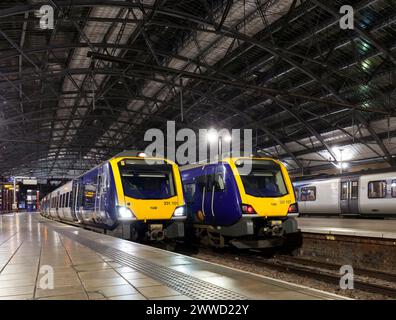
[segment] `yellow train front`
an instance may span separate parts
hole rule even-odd
[[[295,217],[299,215],[292,184],[286,169],[281,162],[268,158],[228,158],[219,162],[187,166],[181,169],[187,207],[189,224],[193,226],[196,236],[207,243],[220,247],[230,244],[238,248],[270,248],[277,247],[295,249],[301,245],[301,235],[298,229]]]
[[[180,238],[184,236],[184,223],[186,215],[181,179],[178,166],[171,161],[161,158],[150,158],[128,155],[131,153],[124,153],[116,156],[64,185],[45,197],[42,202],[42,211],[43,215],[59,220],[114,231],[121,230],[122,237],[136,241],[143,240],[154,240],[158,241],[167,238]]]

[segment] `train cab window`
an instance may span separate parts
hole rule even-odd
[[[137,199],[167,199],[175,196],[176,194],[173,171],[172,166],[168,164],[156,164],[150,165],[145,162],[145,160],[128,160],[120,161],[118,166],[120,171],[122,185],[125,196]]]
[[[391,185],[391,196],[395,198],[396,196],[396,180],[392,180]]]
[[[302,187],[301,190],[300,197],[300,201],[315,201],[316,199],[316,187]]]
[[[297,188],[294,189],[295,195],[296,202],[297,201],[299,201],[299,189]]]
[[[372,199],[375,198],[385,198],[386,196],[386,191],[387,185],[386,181],[382,181],[370,181],[368,184],[368,198]]]
[[[288,193],[281,169],[281,168],[276,162],[267,160],[258,160],[248,161],[239,159],[235,163],[241,178],[246,194],[257,197],[280,197],[284,196]],[[248,172],[245,172],[245,165],[250,165],[252,169]]]

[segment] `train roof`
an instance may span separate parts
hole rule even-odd
[[[291,178],[292,182],[296,182],[314,180],[320,180],[336,178],[345,177],[349,177],[366,175],[392,172],[396,171],[396,167],[389,167],[391,168],[371,169],[367,169],[354,172],[348,172],[337,174],[320,174],[307,176],[293,177]]]
[[[224,162],[228,163],[228,162],[237,160],[242,159],[264,160],[271,160],[276,162],[280,162],[278,159],[269,157],[257,156],[250,157],[242,156],[235,156],[231,157],[225,157],[225,158],[209,162],[206,160],[196,163],[185,165],[179,168],[181,172],[187,170],[202,167],[206,165],[216,164]]]
[[[50,194],[57,191],[63,187],[67,184],[72,182],[72,181],[81,177],[98,168],[111,160],[113,160],[119,158],[131,157],[132,158],[139,158],[144,159],[144,157],[140,156],[139,155],[145,152],[137,150],[125,150],[115,155],[109,159],[105,161],[104,161],[90,169],[79,175],[71,180],[68,181],[59,186],[51,192],[47,194],[44,198],[48,196]],[[172,164],[174,164],[174,162],[161,156],[157,156],[153,158],[163,159],[170,162]]]

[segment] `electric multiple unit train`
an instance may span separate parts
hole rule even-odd
[[[307,178],[303,180],[293,182],[300,213],[308,215],[342,215],[379,217],[396,216],[396,169],[389,169],[329,176],[321,176],[314,178]]]
[[[191,228],[197,238],[206,244],[221,247],[225,245],[230,245],[240,248],[262,248],[286,246],[286,243],[292,244],[298,247],[300,243],[300,235],[295,217],[299,215],[292,184],[286,169],[281,162],[267,158],[228,158],[216,163],[189,165],[181,168],[181,172],[187,209],[187,228]]]
[[[43,198],[41,205],[43,215],[57,220],[109,230],[113,230],[120,226],[129,234],[128,238],[136,241],[144,239],[153,240],[161,240],[165,238],[178,238],[184,236],[184,222],[186,215],[182,185],[179,169],[177,165],[171,161],[161,158],[139,158],[135,152],[125,152],[116,156],[55,190]]]

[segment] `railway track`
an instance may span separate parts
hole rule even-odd
[[[282,256],[274,258],[266,259],[257,255],[257,253],[250,254],[246,254],[239,255],[239,261],[245,261],[249,263],[252,263],[257,266],[263,266],[279,272],[292,273],[302,277],[306,277],[339,287],[340,276],[339,271],[340,266],[338,266],[328,263],[317,262],[299,258]],[[366,292],[378,294],[387,296],[391,298],[396,298],[396,275],[385,273],[359,269],[361,270],[354,270],[354,289],[361,290]]]
[[[304,266],[310,266],[322,269],[332,270],[330,271],[338,272],[340,268],[340,265],[324,262],[311,260],[309,259],[298,257],[281,256],[277,258],[286,262],[294,262],[300,264]],[[364,269],[354,267],[354,272],[356,276],[377,279],[393,283],[396,285],[396,274],[379,271]]]
[[[199,258],[201,253],[208,254],[211,256],[216,256],[223,260],[228,258],[231,266],[236,257],[240,263],[241,262],[258,267],[261,266],[271,270],[290,274],[291,273],[303,277],[309,278],[313,280],[317,280],[334,286],[335,288],[339,288],[340,276],[339,271],[341,266],[335,264],[310,260],[298,257],[288,256],[282,255],[271,258],[265,257],[258,251],[253,250],[246,253],[230,251],[225,249],[221,250],[212,249],[204,246],[198,246],[196,251],[191,252],[183,250],[183,244],[176,251],[183,254],[193,256]],[[386,272],[362,269],[354,268],[354,289],[376,294],[383,295],[391,298],[396,299],[396,274],[386,273]],[[169,250],[162,245],[155,245],[165,250]]]

